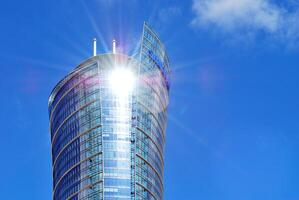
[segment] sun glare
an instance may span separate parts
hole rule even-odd
[[[135,76],[131,70],[126,68],[120,67],[112,71],[109,78],[109,83],[111,87],[111,88],[117,95],[124,96],[128,95],[133,89],[135,84]]]

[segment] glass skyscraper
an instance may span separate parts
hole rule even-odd
[[[150,27],[145,22],[141,39],[139,54],[132,57],[114,52],[93,56],[79,65],[56,85],[49,98],[49,112],[52,149],[53,181],[53,200],[121,200],[136,199],[163,200],[164,152],[165,134],[169,89],[169,76],[170,72],[168,58],[164,46]]]

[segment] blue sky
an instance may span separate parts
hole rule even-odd
[[[120,47],[119,51],[132,52],[141,33],[143,21],[147,20],[158,33],[167,47],[173,69],[165,161],[165,200],[299,200],[299,161],[298,157],[299,145],[299,95],[298,91],[299,81],[299,2],[295,0],[183,0],[167,0],[163,1],[147,0],[38,0],[16,1],[1,1],[0,12],[0,68],[1,110],[0,114],[1,128],[0,153],[1,157],[0,174],[0,188],[1,199],[51,200],[52,195],[50,142],[48,126],[47,99],[53,87],[64,75],[78,64],[92,55],[92,37],[100,39],[99,52],[110,51],[110,42],[114,37],[119,41]]]

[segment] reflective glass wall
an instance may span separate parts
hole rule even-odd
[[[92,62],[75,71],[69,75],[58,84],[50,97],[49,106],[52,149],[53,179],[53,199],[59,200],[62,199],[102,199],[103,193],[103,164],[102,141],[101,113],[100,94],[98,75],[98,66],[97,62]]]
[[[164,187],[163,179],[164,175],[164,149],[169,87],[169,68],[168,59],[164,47],[154,32],[145,23],[144,27],[139,58],[133,58],[119,54],[107,54],[95,56],[85,61],[58,83],[52,92],[49,99],[50,132],[51,132],[53,176],[53,200],[126,200],[130,199],[149,200],[162,200]]]
[[[135,164],[135,182],[136,180],[135,189],[136,199],[163,199],[163,191],[164,187],[163,183],[164,171],[164,160],[163,156],[164,152],[165,134],[167,115],[168,98],[170,82],[169,78],[170,72],[167,54],[166,53],[165,48],[154,31],[145,23],[143,29],[142,41],[140,49],[140,58],[139,81],[136,104],[136,133],[135,137],[136,141]]]

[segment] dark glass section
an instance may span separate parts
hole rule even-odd
[[[87,199],[93,196],[97,197],[102,195],[103,191],[102,184],[102,172],[103,174],[102,159],[101,114],[101,110],[99,92],[100,93],[98,74],[98,62],[87,63],[84,67],[77,69],[60,82],[54,90],[50,99],[49,108],[52,145],[53,177],[53,190],[54,194],[53,199],[57,200],[72,199]]]

